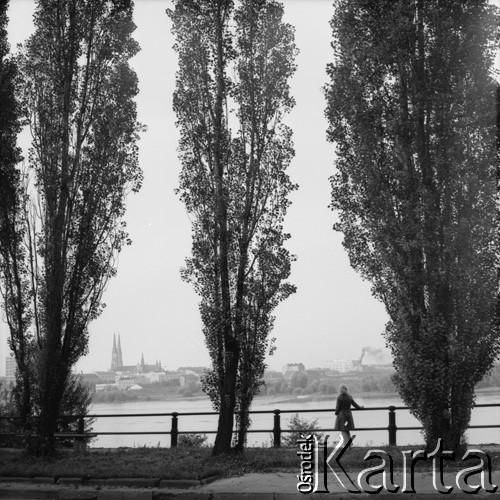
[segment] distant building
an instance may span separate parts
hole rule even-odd
[[[190,384],[199,382],[201,376],[205,373],[206,369],[205,367],[181,367],[175,372],[167,372],[167,378],[166,380],[170,381],[178,379],[180,387],[184,387]]]
[[[340,373],[346,373],[354,370],[354,364],[352,360],[340,359],[342,360],[338,360],[328,361],[327,363],[327,367]]]
[[[82,380],[86,385],[95,390],[97,384],[101,384],[103,382],[100,378],[99,376],[94,373],[88,373],[84,374],[81,374],[80,376]]]
[[[114,384],[119,376],[116,372],[112,371],[105,372],[101,371],[95,371],[97,372],[93,372],[100,380],[99,384]]]
[[[95,386],[96,391],[106,391],[115,390],[117,389],[117,385],[113,383],[114,384],[96,384],[96,388]]]
[[[117,388],[120,390],[126,390],[135,385],[135,381],[133,378],[127,377],[122,377],[124,378],[119,378],[116,383]]]
[[[12,353],[10,356],[6,357],[6,377],[7,381],[15,381],[16,371],[17,367],[15,358],[14,357]]]
[[[136,365],[126,365],[118,366],[116,370],[117,375],[129,374],[133,374],[137,372],[139,364],[134,364]]]
[[[143,374],[156,372],[158,373],[163,371],[160,361],[156,360],[155,364],[146,364],[144,360],[144,356],[142,352],[141,354],[141,360],[139,364],[137,366],[137,373]]]
[[[122,352],[121,347],[120,335],[118,335],[118,344],[116,341],[116,336],[114,333],[113,339],[112,358],[110,371],[118,371],[118,368],[123,366]]]
[[[316,368],[312,368],[314,369],[310,369],[306,370],[309,382],[317,381],[321,381],[329,377],[328,376],[327,374],[326,374],[324,369]]]
[[[162,382],[166,380],[166,374],[162,372],[149,372],[147,373],[142,373],[138,374],[135,378],[137,382],[148,383],[157,383]]]
[[[165,371],[163,374],[163,379],[164,381],[168,381],[179,380],[181,375],[189,372],[170,371]],[[197,375],[190,371],[189,374],[195,375]]]
[[[302,363],[288,363],[284,365],[282,371],[284,372],[283,373],[291,371],[295,371],[296,372],[305,370],[304,364]]]
[[[207,370],[207,368],[205,367],[189,366],[185,366],[187,367],[179,367],[177,370],[178,372],[195,374],[199,376],[203,375]]]
[[[180,374],[179,376],[178,374],[179,384],[182,388],[183,387],[192,383],[195,383],[199,381],[199,377],[195,374],[191,375],[192,374]]]
[[[157,360],[154,364],[146,364],[144,360],[144,355],[141,353],[141,360],[135,365],[123,365],[123,359],[120,335],[114,335],[113,337],[112,360],[110,373],[115,373],[123,375],[132,375],[156,372],[162,372],[161,362]]]
[[[290,380],[294,374],[298,372],[305,371],[305,367],[303,363],[288,363],[284,365],[282,370],[284,375],[285,379]]]

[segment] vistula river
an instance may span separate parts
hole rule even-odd
[[[252,410],[267,410],[270,414],[252,414],[252,429],[264,429],[262,433],[249,433],[248,446],[272,446],[273,410],[278,408],[282,411],[296,410],[302,419],[317,420],[321,429],[332,429],[334,425],[334,410],[336,395],[330,399],[315,400],[308,397],[276,396],[255,399]],[[92,405],[91,414],[115,415],[119,414],[213,412],[209,399],[203,398],[163,401],[108,403],[100,403]],[[171,431],[171,416],[133,417],[113,417],[97,418],[93,425],[93,432],[132,432]],[[388,410],[373,411],[368,409],[372,407],[404,406],[399,396],[379,395],[371,397],[355,397],[356,402],[366,407],[364,411],[353,412],[356,428],[381,427],[388,428]],[[156,446],[170,447],[170,436],[157,434],[151,435],[110,435],[98,436],[92,441],[91,446],[108,448],[123,447]],[[193,432],[215,431],[217,426],[217,415],[188,416],[179,415],[178,430]],[[355,431],[355,444],[363,446],[379,446],[388,444],[388,430],[379,431]],[[467,435],[469,444],[500,443],[500,427],[489,429],[469,429]],[[473,408],[471,425],[500,424],[500,407]],[[420,431],[397,430],[397,445],[418,444],[423,443]],[[407,427],[420,426],[419,422],[406,410],[396,410],[396,423],[398,427]],[[476,404],[500,403],[500,389],[477,392]],[[281,414],[281,426],[284,430],[294,412]],[[327,412],[299,412],[312,409],[331,409]],[[329,430],[330,439],[336,439],[338,433]],[[208,442],[213,442],[214,434],[208,434]]]

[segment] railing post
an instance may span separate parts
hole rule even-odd
[[[389,436],[389,446],[396,446],[396,434],[397,430],[396,423],[396,416],[395,409],[397,409],[393,406],[388,406],[389,412],[389,424],[388,428]]]
[[[86,450],[86,445],[85,438],[82,436],[85,432],[85,425],[84,418],[85,417],[81,416],[78,418],[77,431],[78,436],[75,439],[74,444],[74,448],[75,452],[80,453],[85,452]]]
[[[78,420],[78,434],[84,434],[85,432],[84,417],[80,416]]]
[[[177,447],[178,429],[178,415],[177,411],[172,413],[171,432],[171,447]]]
[[[281,436],[280,415],[280,410],[275,408],[274,413],[274,419],[273,438],[274,444],[273,442],[274,447],[279,448],[281,445]]]

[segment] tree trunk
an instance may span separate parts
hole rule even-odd
[[[231,447],[234,423],[234,413],[236,405],[236,385],[239,357],[239,351],[237,343],[234,339],[228,339],[224,361],[225,367],[224,378],[222,382],[222,392],[220,400],[220,404],[218,426],[216,438],[213,450],[213,455],[218,455],[224,453],[229,453],[232,451]]]
[[[60,416],[60,408],[66,385],[67,379],[69,373],[63,369],[57,367],[57,363],[51,363],[51,357],[47,351],[43,357],[45,367],[44,372],[45,376],[42,382],[40,408],[40,412],[37,447],[34,451],[39,455],[51,455],[55,452],[56,444],[56,440],[54,435],[58,429],[58,423]]]
[[[30,374],[25,367],[23,371],[18,368],[18,379],[17,383],[21,382],[21,393],[17,402],[17,406],[20,413],[20,420],[19,425],[25,432],[30,433],[33,431],[32,424],[32,415],[31,392]]]
[[[236,403],[235,394],[239,357],[238,341],[235,337],[232,325],[229,268],[229,245],[227,227],[227,202],[224,190],[225,167],[224,142],[224,127],[223,123],[225,88],[224,75],[225,69],[224,40],[223,1],[219,0],[217,8],[216,22],[217,46],[217,91],[215,107],[214,140],[215,189],[215,199],[218,239],[220,245],[219,260],[222,314],[222,321],[219,332],[223,339],[224,349],[224,367],[220,390],[221,390],[218,429],[213,451],[214,455],[230,452],[234,420],[234,412]]]
[[[252,399],[249,395],[248,385],[243,381],[242,383],[240,400],[239,417],[239,424],[236,448],[237,453],[243,453],[247,441],[248,429],[250,425],[250,419],[249,412]]]

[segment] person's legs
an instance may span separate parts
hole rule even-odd
[[[341,432],[344,444],[346,444],[350,438],[350,434],[349,430],[345,430],[341,431]]]
[[[343,442],[343,444],[345,447],[347,443],[351,437],[350,431],[348,430],[344,430],[342,431],[341,431]],[[349,448],[351,448],[353,447],[353,443],[351,442],[349,446]]]

